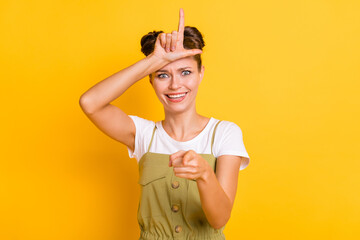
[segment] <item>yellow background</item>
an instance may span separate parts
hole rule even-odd
[[[248,168],[240,172],[238,190],[232,216],[225,229],[226,239],[360,239],[360,233],[360,139],[360,99],[360,1],[335,0],[271,1],[265,0],[243,1],[193,1],[153,0],[149,1],[89,0],[26,1],[2,0],[0,4],[1,30],[0,46],[1,86],[0,95],[1,111],[0,216],[0,240],[97,240],[138,239],[139,233],[136,217],[139,193],[137,161],[128,157],[126,148],[97,129],[80,109],[79,100],[82,93],[101,80],[143,58],[140,48],[140,38],[149,31],[162,29],[167,32],[177,29],[179,8],[183,6],[185,13],[185,25],[195,26],[204,34],[205,44],[203,59],[206,73],[198,95],[198,111],[204,115],[235,122],[242,128],[246,148],[251,158]],[[128,113],[154,120],[163,119],[162,108],[146,78],[133,86],[120,98],[112,103]]]

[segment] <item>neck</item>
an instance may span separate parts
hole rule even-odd
[[[165,111],[165,120],[162,121],[163,128],[167,132],[169,136],[178,141],[187,141],[192,139],[198,135],[206,126],[209,120],[209,118],[202,116],[196,112],[195,108],[193,111],[189,111],[178,113],[170,113]]]

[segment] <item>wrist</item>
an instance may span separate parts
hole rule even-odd
[[[211,180],[210,179],[214,173],[213,169],[207,164],[206,170],[202,173],[202,174],[199,178],[198,177],[196,181],[202,183],[207,183]]]
[[[163,66],[169,63],[170,63],[170,62],[161,57],[156,55],[153,51],[152,53],[147,56],[146,59],[148,59],[148,61],[149,61],[157,67],[159,67],[155,70],[157,70]]]
[[[141,77],[139,80],[153,73],[161,68],[167,64],[167,62],[163,59],[160,58],[152,53],[151,53],[140,61],[142,63],[140,63],[142,67]]]

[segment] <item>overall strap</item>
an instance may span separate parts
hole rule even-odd
[[[211,142],[211,150],[211,154],[213,154],[213,150],[212,149],[213,149],[213,145],[215,136],[216,129],[218,125],[221,121],[222,120],[218,121],[214,128],[214,129]]]
[[[155,124],[152,135],[151,140],[147,151],[148,153],[152,144],[153,139],[156,128],[156,124]]]

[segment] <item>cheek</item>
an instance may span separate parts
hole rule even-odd
[[[189,88],[196,89],[199,87],[200,81],[199,79],[192,79],[192,80],[188,82],[188,84]]]
[[[154,90],[157,95],[163,95],[165,88],[166,88],[164,84],[155,83],[155,84],[152,85],[152,86]]]

